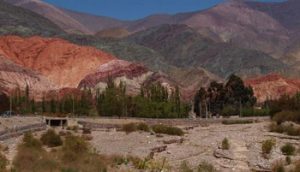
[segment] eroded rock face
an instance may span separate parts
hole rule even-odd
[[[95,91],[97,89],[103,91],[107,86],[108,78],[111,78],[118,86],[122,81],[126,86],[126,93],[132,95],[136,95],[140,93],[141,87],[159,83],[168,89],[169,93],[175,90],[176,86],[178,86],[181,92],[182,97],[185,101],[187,91],[177,82],[173,80],[165,74],[161,72],[154,72],[150,71],[144,66],[140,64],[132,63],[126,61],[120,60],[114,60],[107,63],[100,65],[97,70],[93,73],[86,76],[80,83],[78,88],[90,88]]]
[[[257,98],[258,102],[262,102],[268,99],[277,99],[281,96],[286,94],[287,95],[293,95],[300,91],[300,80],[298,79],[288,79],[276,74],[270,74],[272,75],[267,75],[262,77],[249,79],[250,80],[246,80],[246,84],[252,86],[254,93]]]
[[[28,38],[23,38],[16,36],[4,36],[0,38],[0,54],[6,58],[19,65],[38,72],[46,77],[58,87],[60,88],[67,87],[77,87],[80,81],[87,75],[95,71],[100,65],[108,62],[116,58],[113,56],[91,47],[81,46],[73,44],[61,39],[53,38],[32,37]]]
[[[6,94],[15,89],[25,90],[27,84],[32,90],[36,90],[35,91],[36,96],[40,95],[44,92],[52,89],[56,89],[55,85],[51,83],[48,79],[40,74],[29,69],[15,64],[11,61],[7,59],[6,59],[2,56],[0,56],[0,86],[4,92]]]

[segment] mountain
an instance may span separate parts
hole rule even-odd
[[[212,81],[222,81],[222,79],[216,75],[211,73],[204,69],[199,67],[186,67],[188,68],[177,67],[163,60],[166,58],[158,52],[150,48],[137,44],[133,42],[129,42],[125,40],[105,39],[97,37],[80,35],[69,35],[64,37],[66,39],[76,44],[92,46],[110,53],[123,60],[130,61],[135,63],[139,63],[143,64],[152,71],[158,73],[163,73],[167,75],[170,80],[174,80],[175,82],[188,90],[185,94],[186,96],[191,98],[193,93],[201,86],[206,86]]]
[[[276,74],[271,74],[269,75],[268,75],[256,78],[252,78],[245,81],[246,84],[251,86],[253,88],[255,96],[258,98],[257,102],[261,103],[268,99],[271,100],[280,98],[280,96],[285,95],[293,95],[300,91],[300,79],[298,79],[286,78]]]
[[[27,85],[38,92],[42,92],[56,88],[47,78],[36,72],[28,68],[23,67],[14,63],[1,55],[0,56],[0,84],[1,92],[9,93],[9,91],[13,88],[19,88],[23,90],[25,90],[26,86]]]
[[[79,12],[74,11],[66,9],[60,8],[63,12],[82,24],[84,26],[88,29],[90,33],[94,34],[102,30],[109,29],[122,28],[122,26],[128,23],[127,21],[123,21],[109,17],[92,15],[90,14]]]
[[[0,37],[0,52],[3,56],[8,58],[15,63],[31,69],[37,71],[45,76],[50,80],[56,85],[60,87],[77,87],[81,79],[94,70],[100,65],[109,61],[115,59],[115,57],[111,55],[91,47],[87,47],[79,46],[70,43],[61,39],[53,38],[46,38],[36,37],[24,38],[12,36],[7,36],[3,37]]]
[[[47,18],[60,27],[60,28],[69,33],[74,33],[93,34],[100,30],[105,28],[109,28],[118,26],[123,23],[123,22],[107,17],[96,16],[88,14],[73,11],[57,7],[47,3],[40,0],[5,0],[5,1],[14,5],[19,6],[32,11],[41,15]]]
[[[121,28],[113,28],[109,29],[105,29],[101,30],[95,34],[95,36],[103,38],[122,38],[127,36],[130,35],[129,31],[125,29]]]
[[[162,55],[167,63],[181,68],[194,67],[201,67],[213,73],[225,78],[231,74],[235,73],[245,77],[256,75],[267,74],[276,71],[285,71],[288,67],[280,61],[275,59],[264,53],[258,51],[245,49],[236,47],[230,44],[213,42],[214,41],[204,37],[195,30],[185,25],[162,25],[139,32],[128,37],[127,40],[134,42],[141,45],[155,50]]]
[[[54,35],[63,34],[64,32],[57,26],[49,20],[35,13],[25,9],[11,5],[0,0],[0,35],[3,35],[14,34],[27,36],[32,35],[37,35],[50,36]]]
[[[28,84],[33,94],[40,97],[44,94],[61,93],[69,90],[90,88],[94,91],[99,88],[101,90],[105,89],[108,78],[112,78],[114,82],[118,83],[123,82],[127,85],[127,92],[130,94],[136,94],[140,93],[140,89],[143,85],[158,82],[162,82],[174,90],[177,84],[166,75],[159,73],[153,72],[141,64],[120,60],[116,57],[93,47],[76,45],[60,38],[45,38],[37,36],[32,37],[6,36],[1,36],[0,41],[0,87],[4,87],[7,91],[17,88],[24,90]]]
[[[113,33],[117,27],[122,30],[126,30],[130,33],[133,33],[164,24],[184,24],[194,29],[204,36],[219,42],[225,42],[233,44],[242,48],[257,50],[264,52],[276,58],[279,58],[284,55],[286,49],[293,38],[290,34],[290,28],[297,27],[298,21],[298,10],[299,3],[295,0],[291,0],[281,3],[262,3],[234,0],[228,1],[215,6],[206,10],[175,14],[176,15],[160,14],[156,14],[140,19],[133,21],[123,21],[107,17],[92,15],[68,10],[54,6],[38,0],[5,0],[13,4],[26,8],[40,14],[49,19],[66,31],[73,33],[79,32],[87,34],[94,34],[100,31],[105,31],[107,34],[111,28]]]
[[[278,21],[286,28],[293,31],[299,31],[300,27],[300,20],[299,22],[300,13],[299,8],[300,10],[300,1],[298,0],[289,0],[281,2],[267,3],[257,2],[251,1],[247,2],[248,5],[254,9],[263,12],[267,14]]]

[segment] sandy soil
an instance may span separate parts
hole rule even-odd
[[[214,164],[217,169],[221,171],[251,171],[251,169],[269,169],[274,161],[285,158],[280,151],[280,147],[287,142],[295,144],[298,148],[300,145],[300,140],[295,140],[283,139],[268,135],[270,134],[267,130],[267,125],[270,123],[264,122],[263,123],[232,125],[213,124],[204,128],[200,126],[188,131],[183,137],[185,142],[181,143],[167,144],[167,151],[155,154],[155,158],[160,160],[166,158],[169,164],[176,170],[183,161],[187,161],[191,166],[196,167],[200,162],[205,161]],[[136,155],[142,158],[148,156],[152,148],[165,145],[163,141],[174,139],[180,139],[180,136],[171,136],[165,135],[162,137],[158,137],[149,133],[141,132],[136,132],[129,134],[123,132],[113,131],[92,131],[93,139],[90,144],[100,153],[107,154]],[[273,137],[276,141],[276,148],[272,153],[270,159],[263,158],[261,154],[261,145],[262,141]],[[216,158],[213,151],[218,150],[222,141],[226,136],[230,143],[230,159],[224,158]]]

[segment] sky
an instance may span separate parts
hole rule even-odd
[[[148,16],[152,14],[165,14],[163,13],[172,14],[183,12],[187,12],[200,10],[208,8],[220,3],[224,2],[226,0],[44,0],[44,1],[52,4],[58,6],[77,11],[89,13],[102,16],[107,16],[119,19],[126,20],[133,20],[141,18]],[[284,1],[282,0],[259,0],[262,1],[272,2],[277,1]]]

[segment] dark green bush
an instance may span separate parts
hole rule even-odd
[[[0,171],[5,171],[8,161],[5,156],[0,153]]]
[[[54,130],[50,129],[48,131],[41,136],[41,141],[43,144],[48,146],[49,147],[54,147],[61,146],[63,142],[62,143],[61,137],[57,134],[56,133]]]
[[[272,119],[278,123],[276,124],[280,124],[287,121],[299,122],[300,120],[300,112],[292,111],[283,111],[276,113],[273,117]]]
[[[25,133],[23,138],[24,146],[29,147],[27,148],[32,148],[41,149],[42,147],[42,146],[41,142],[37,139],[34,138],[31,132],[26,132],[28,133]]]
[[[259,116],[268,116],[270,112],[270,110],[268,109],[263,109],[247,108],[243,108],[241,112],[242,116],[244,117]]]
[[[237,109],[230,105],[227,105],[222,109],[221,114],[223,116],[228,116],[237,115],[239,113]]]
[[[183,161],[180,166],[180,170],[178,171],[183,172],[193,172],[193,171],[189,166],[189,164],[185,161]]]
[[[229,142],[227,138],[224,138],[222,142],[222,149],[225,150],[229,150],[230,146]]]
[[[200,163],[198,167],[197,172],[216,172],[216,170],[213,165],[206,162],[201,162],[203,163]]]
[[[176,135],[180,136],[184,135],[184,134],[183,130],[177,127],[168,126],[160,124],[156,125],[154,125],[152,126],[152,130],[156,133],[166,134],[171,135]]]
[[[274,140],[270,139],[268,140],[263,141],[262,146],[262,153],[265,154],[270,154],[273,148],[276,144]]]
[[[252,120],[247,120],[239,119],[241,120],[235,119],[236,120],[231,120],[227,119],[229,120],[224,120],[223,119],[222,124],[227,125],[242,124],[249,124],[255,122]]]
[[[292,125],[285,125],[273,123],[269,126],[271,132],[284,133],[288,134],[286,135],[296,136],[300,136],[300,129],[295,127]]]
[[[137,125],[137,129],[141,131],[149,132],[150,130],[149,126],[145,123],[140,123]]]
[[[285,144],[285,145],[281,147],[281,152],[285,155],[294,155],[294,154],[296,150],[296,149],[292,144],[289,143]]]
[[[280,162],[278,163],[274,165],[273,164],[272,171],[273,172],[285,172],[285,169],[283,163]]]
[[[131,123],[127,124],[124,124],[122,127],[122,131],[125,131],[127,134],[133,132],[137,131],[137,127],[136,123]]]

